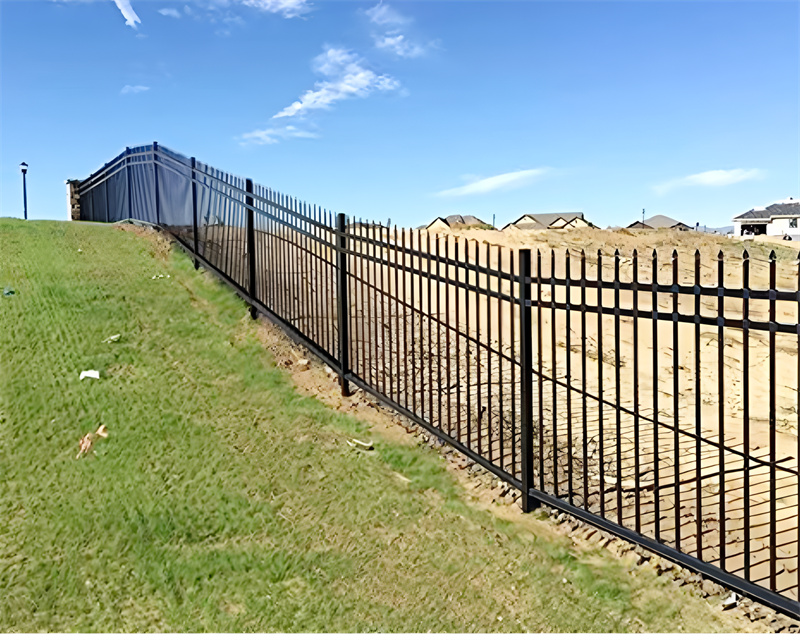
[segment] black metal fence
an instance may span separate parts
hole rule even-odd
[[[129,149],[80,184],[82,219],[111,222],[131,218],[152,222],[169,231],[194,258],[232,285],[254,310],[271,317],[339,373],[344,393],[355,383],[521,490],[525,511],[545,502],[637,543],[794,616],[800,615],[798,557],[800,357],[800,274],[796,260],[779,262],[774,250],[768,258],[704,256],[698,250],[685,268],[676,250],[665,263],[655,253],[643,257],[513,249],[459,237],[349,220],[154,145]]]

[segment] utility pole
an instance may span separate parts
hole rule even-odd
[[[644,222],[645,218],[645,210],[643,207],[642,214],[642,222]]]
[[[26,183],[27,163],[23,162],[19,165],[21,170],[23,179],[23,195],[24,215],[24,219],[27,220],[27,196]]]

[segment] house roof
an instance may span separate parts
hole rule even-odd
[[[663,215],[656,215],[649,218],[645,219],[644,223],[654,229],[663,228],[669,228],[683,224],[679,221]]]
[[[734,220],[769,220],[770,216],[766,209],[752,209],[740,215],[735,217]]]
[[[733,220],[763,220],[768,221],[773,217],[785,216],[788,217],[800,217],[800,201],[796,201],[792,197],[785,200],[777,202],[765,207],[754,208],[733,218]]]
[[[663,215],[656,215],[641,221],[636,221],[628,226],[627,228],[645,228],[658,229],[665,228],[684,227],[688,229],[693,228],[684,223]]]
[[[525,214],[505,227],[514,226],[521,229],[540,229],[549,228],[560,219],[564,224],[568,224],[577,218],[583,220],[585,215],[581,212],[572,212],[568,213],[547,213]]]
[[[462,224],[467,226],[484,225],[488,225],[484,221],[480,219],[475,216],[469,215],[462,216],[458,215],[453,216],[448,216],[447,220],[453,224]],[[452,221],[451,218],[456,219],[455,221]]]
[[[444,218],[438,217],[424,228],[428,228],[440,222],[451,228],[456,227],[467,227],[478,226],[491,227],[491,226],[475,216],[469,215],[451,215]]]
[[[450,226],[450,222],[446,219],[440,217],[436,217],[432,222],[425,226],[420,228],[425,228],[430,227],[434,225],[438,222],[440,222],[446,225],[446,226]]]
[[[770,205],[766,208],[767,212],[772,216],[800,216],[800,201],[794,201],[789,203],[783,202]]]

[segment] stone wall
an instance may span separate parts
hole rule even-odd
[[[66,180],[68,196],[68,208],[70,220],[80,220],[81,218],[80,200],[79,195],[80,180]]]

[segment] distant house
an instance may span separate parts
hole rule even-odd
[[[594,226],[586,220],[582,212],[573,212],[569,213],[557,213],[527,214],[506,225],[503,230],[512,228],[524,230],[563,229],[569,229]]]
[[[458,215],[452,215],[445,218],[438,217],[424,228],[431,231],[442,232],[450,230],[468,229],[472,228],[485,229],[494,229],[494,227],[474,216],[468,215],[464,216]]]
[[[637,221],[627,226],[628,229],[673,229],[683,231],[688,231],[693,230],[693,228],[681,222],[664,215],[657,215],[646,219],[643,221]]]
[[[734,227],[733,234],[737,236],[748,235],[796,236],[800,234],[798,223],[800,219],[800,201],[790,198],[764,207],[755,208],[733,218]]]
[[[450,230],[450,226],[448,222],[444,219],[438,216],[435,220],[425,227],[428,230],[438,232],[442,232]]]

